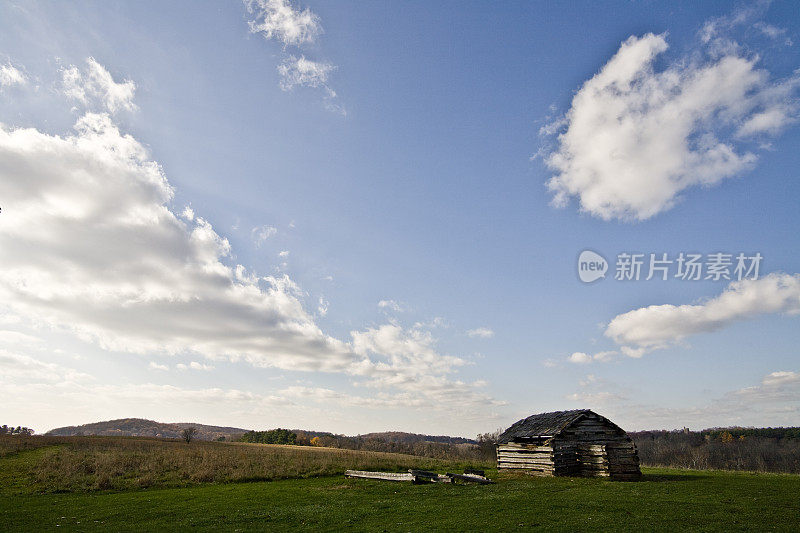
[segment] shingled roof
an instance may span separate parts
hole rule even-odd
[[[515,423],[499,436],[498,441],[501,444],[510,442],[520,438],[543,437],[551,437],[556,435],[587,414],[591,414],[599,416],[615,427],[618,427],[610,421],[588,409],[561,411],[537,414],[530,416]]]

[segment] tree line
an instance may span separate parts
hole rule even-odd
[[[297,434],[286,429],[276,429],[265,431],[249,431],[243,434],[239,439],[241,442],[270,444],[279,444],[292,445],[297,444]]]
[[[0,428],[0,435],[11,435],[30,436],[34,434],[34,430],[26,427],[20,426],[15,427],[4,424]]]
[[[398,453],[445,459],[449,458],[469,460],[494,458],[494,443],[489,441],[476,443],[463,439],[452,439],[452,442],[446,442],[423,440],[423,436],[408,436],[406,440],[395,440],[396,435],[390,434],[386,436],[371,435],[354,437],[327,433],[308,432],[300,430],[290,430],[280,428],[266,431],[248,431],[237,439],[241,442],[272,444],[284,444],[304,446],[314,446],[356,450]]]
[[[629,433],[637,447],[641,463],[650,466],[662,466],[695,469],[712,469],[794,473],[800,473],[800,428],[716,428],[695,432],[686,430],[680,431],[648,431]]]

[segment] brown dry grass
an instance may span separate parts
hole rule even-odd
[[[173,487],[204,483],[219,483],[296,478],[342,474],[346,469],[404,471],[410,468],[439,469],[456,468],[466,466],[454,461],[432,459],[400,454],[297,446],[208,442],[197,441],[192,443],[144,438],[100,437],[0,437],[0,455],[3,468],[16,477],[18,486],[21,479],[28,492],[68,492],[111,489],[118,490],[154,487]]]

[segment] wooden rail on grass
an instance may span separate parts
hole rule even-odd
[[[400,473],[378,472],[351,470],[346,470],[345,477],[352,478],[374,479],[390,481],[415,481],[415,476],[411,473]]]
[[[489,484],[493,482],[482,475],[469,473],[461,474],[448,473],[444,474],[438,474],[433,472],[413,469],[409,469],[408,473],[377,472],[352,470],[346,470],[345,477],[391,481],[410,481],[414,483],[453,483],[457,480],[482,484]]]

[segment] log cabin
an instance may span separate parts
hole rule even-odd
[[[586,409],[535,414],[515,423],[499,436],[497,447],[498,469],[517,470],[537,475],[559,476],[606,477],[613,480],[629,481],[638,480],[641,476],[637,451],[634,443],[624,430],[606,418]]]

